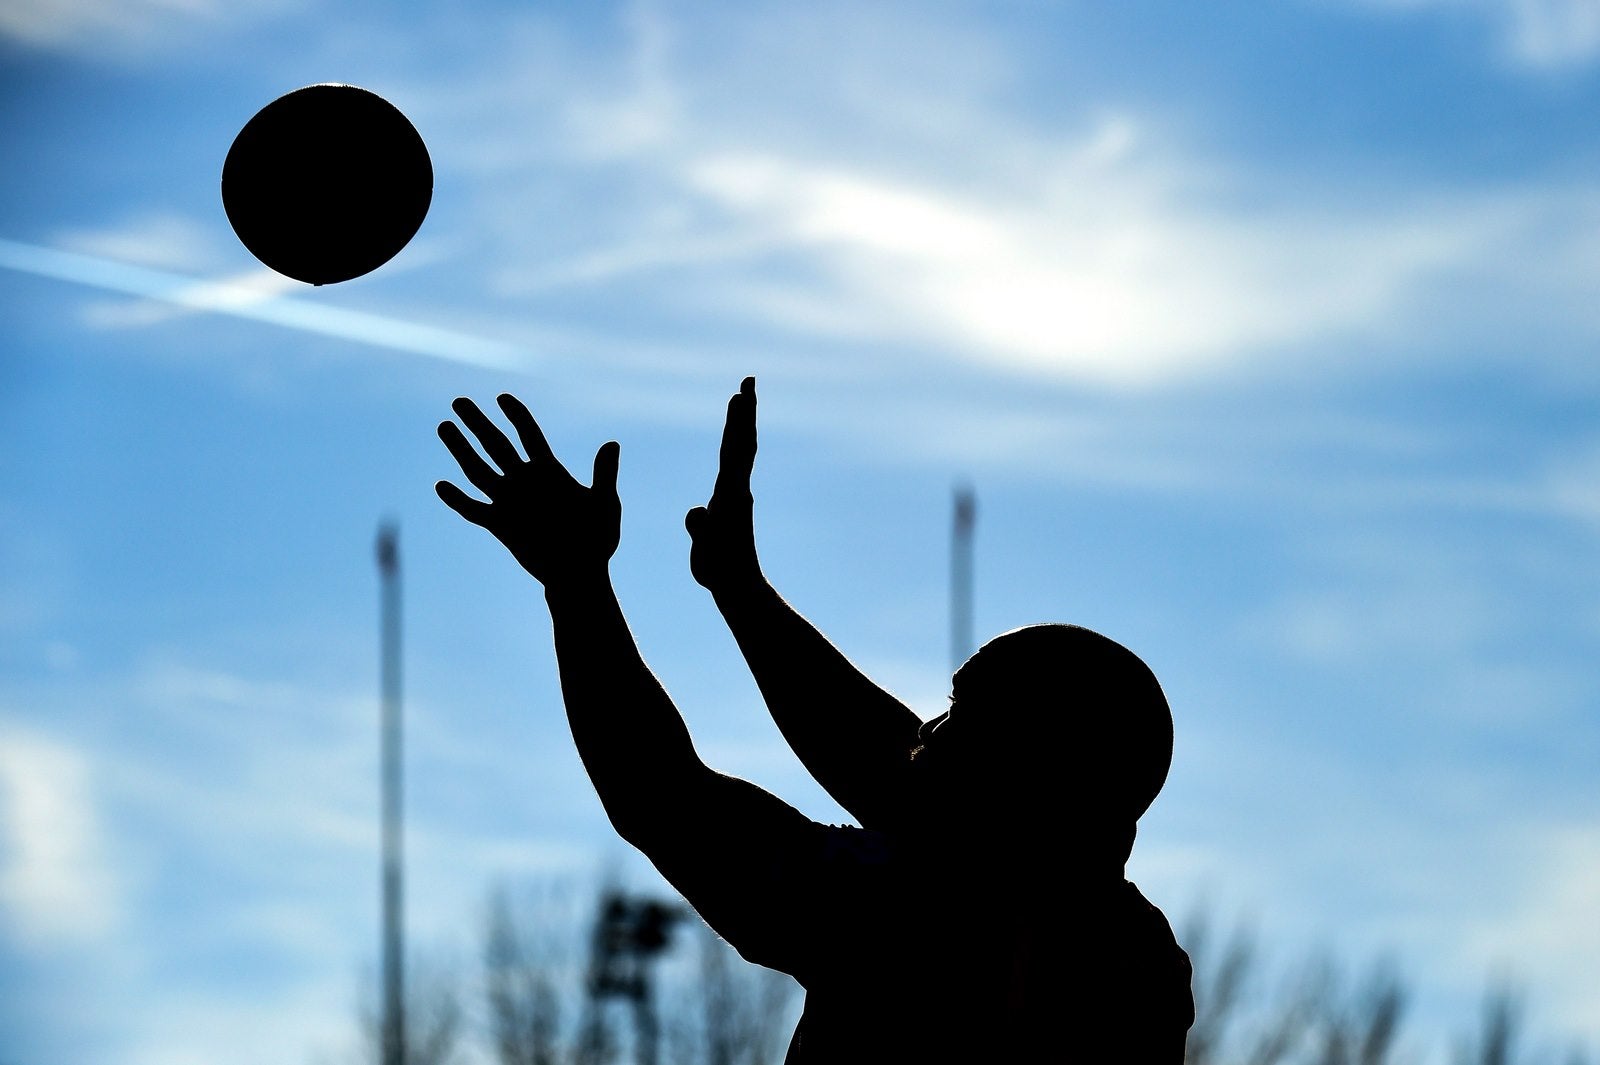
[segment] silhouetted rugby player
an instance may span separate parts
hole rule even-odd
[[[640,656],[610,583],[608,563],[619,542],[618,444],[606,443],[595,456],[592,487],[584,487],[557,461],[531,413],[510,394],[498,398],[528,458],[468,399],[452,406],[490,461],[484,461],[453,421],[440,424],[439,434],[485,502],[444,481],[435,486],[445,504],[494,534],[544,587],[569,725],[584,764],[612,823],[745,959],[791,974],[808,994],[786,1061],[792,1063],[1181,1063],[1193,1013],[1189,961],[1164,918],[1123,875],[1138,820],[1166,780],[1173,726],[1162,690],[1144,663],[1124,647],[1080,626],[1049,624],[1011,630],[986,643],[954,674],[950,709],[928,723],[863,675],[767,583],[754,546],[750,477],[756,449],[754,381],[747,378],[729,403],[716,484],[709,503],[688,513],[692,574],[715,598],[780,729],[806,767],[861,827],[819,824],[761,788],[702,763],[676,708]]]

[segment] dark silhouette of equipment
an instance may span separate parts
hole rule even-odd
[[[398,530],[391,522],[381,525],[377,541],[377,560],[380,576],[381,678],[381,715],[380,732],[382,827],[382,964],[383,996],[381,1026],[382,1065],[404,1065],[407,1059],[403,983],[401,747],[401,617]]]
[[[588,1065],[606,1060],[610,1050],[603,1009],[609,1001],[619,999],[630,1006],[634,1023],[635,1060],[640,1065],[657,1065],[660,1027],[656,1012],[652,967],[669,945],[672,926],[690,914],[686,907],[648,898],[632,897],[611,889],[601,895],[592,937],[581,1060]]]

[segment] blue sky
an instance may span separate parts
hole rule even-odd
[[[518,392],[574,467],[618,438],[625,518],[614,578],[644,652],[679,703],[708,762],[758,781],[823,821],[844,819],[788,756],[688,562],[681,515],[710,492],[724,401],[746,373],[759,380],[758,538],[773,582],[866,670],[929,716],[947,693],[947,536],[953,485],[976,487],[976,633],[1047,619],[1087,623],[1141,652],[1164,682],[1177,719],[1175,769],[1142,827],[1129,874],[1177,923],[1201,901],[1287,954],[1327,946],[1354,962],[1392,954],[1417,987],[1411,1031],[1420,1052],[1467,1028],[1489,975],[1515,973],[1542,1038],[1600,1040],[1600,794],[1600,419],[1600,7],[1591,0],[1298,0],[1286,3],[588,4],[29,1],[0,9],[0,436],[0,1043],[27,1064],[330,1061],[349,1050],[358,974],[376,954],[376,526],[397,518],[405,570],[410,925],[417,943],[470,956],[489,883],[585,876],[607,862],[652,876],[616,844],[569,746],[539,592],[487,536],[457,520],[431,493],[453,466],[432,432],[454,396]],[[217,193],[222,160],[239,126],[276,95],[319,80],[358,83],[401,107],[428,143],[437,177],[430,214],[412,244],[374,274],[318,290],[271,276],[233,239]]]

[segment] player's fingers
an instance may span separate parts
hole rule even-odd
[[[593,470],[592,488],[613,499],[617,498],[617,483],[620,448],[620,443],[611,440],[599,448],[594,459]]]
[[[713,502],[747,501],[750,494],[750,479],[757,448],[756,423],[756,401],[753,377],[747,377],[742,381],[740,391],[732,396],[729,401],[720,452],[719,471],[713,493]]]
[[[438,435],[457,462],[470,483],[487,494],[493,495],[492,488],[501,476],[476,452],[459,427],[454,422],[446,421],[438,424]]]
[[[523,461],[508,438],[481,410],[472,400],[462,397],[452,402],[452,408],[469,430],[476,436],[484,450],[502,472],[508,472]]]
[[[503,393],[497,399],[499,405],[516,430],[530,462],[556,462],[555,456],[542,430],[527,407],[514,395]]]
[[[440,481],[435,484],[435,492],[443,502],[459,515],[471,523],[481,526],[487,526],[492,508],[490,504],[472,498],[451,482]]]

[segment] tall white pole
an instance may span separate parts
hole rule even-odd
[[[950,649],[952,674],[973,652],[972,618],[973,578],[972,545],[976,513],[975,495],[970,486],[962,485],[955,490],[951,556],[951,638]]]
[[[407,1056],[403,985],[402,835],[401,710],[401,597],[397,527],[390,521],[380,526],[377,542],[377,559],[380,576],[381,690],[382,892],[382,961],[383,1003],[381,1043],[383,1065],[405,1065]]]

